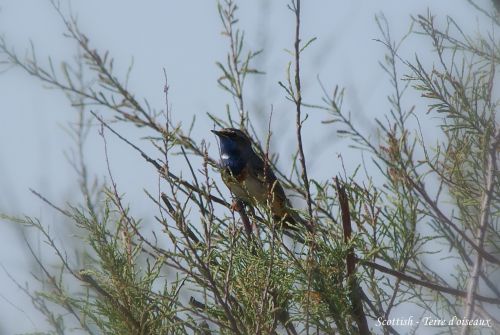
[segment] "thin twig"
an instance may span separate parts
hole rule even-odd
[[[477,244],[481,249],[483,248],[486,235],[486,231],[489,225],[488,221],[490,214],[491,204],[494,188],[494,177],[497,171],[497,151],[500,141],[500,128],[496,129],[496,130],[488,151],[488,158],[487,175],[485,183],[485,189],[480,212],[480,219],[477,236]],[[481,253],[477,253],[476,260],[473,267],[469,281],[466,302],[466,310],[464,316],[464,318],[468,320],[472,318],[474,311],[475,303],[475,299],[478,283],[479,275],[482,270],[483,257],[482,257]],[[470,333],[471,327],[464,327],[462,330],[462,335],[466,335]]]
[[[289,94],[292,94],[292,97],[296,106],[296,133],[298,149],[299,159],[301,166],[302,172],[301,176],[303,180],[306,197],[309,221],[308,227],[309,225],[314,233],[315,229],[315,225],[312,224],[312,219],[313,215],[311,195],[310,190],[305,157],[302,140],[302,116],[301,112],[302,102],[300,69],[300,16],[301,4],[300,0],[292,0],[291,4],[292,4],[291,8],[295,15],[295,42],[294,40],[295,62],[295,88],[293,91],[290,86]],[[309,335],[310,307],[310,295],[308,294],[306,302],[306,333]],[[310,268],[308,272],[307,289],[308,292],[311,290],[312,278],[312,271]],[[315,248],[314,249],[314,242],[308,250],[307,260],[309,265]]]
[[[391,275],[404,281],[410,283],[428,288],[432,290],[441,292],[451,294],[455,296],[464,298],[467,296],[467,292],[452,288],[439,285],[426,281],[413,277],[407,274],[387,267],[374,262],[369,261],[365,260],[358,260],[361,264],[377,270],[384,273]],[[496,298],[487,297],[479,295],[475,295],[476,300],[492,304],[500,304],[500,299]]]
[[[311,195],[310,191],[308,174],[307,173],[306,162],[302,140],[302,116],[301,112],[302,100],[301,88],[300,67],[300,0],[296,0],[294,9],[295,9],[296,26],[294,47],[295,49],[295,98],[294,96],[296,107],[296,132],[299,154],[299,159],[302,170],[302,177],[306,194],[306,200],[308,209],[309,219],[312,220],[313,215]],[[311,220],[310,225],[313,226]]]
[[[170,172],[165,170],[158,162],[149,156],[142,150],[134,144],[114,130],[113,128],[109,126],[107,122],[102,119],[102,118],[92,111],[90,111],[92,115],[108,129],[120,139],[126,143],[138,152],[139,152],[144,159],[151,164],[163,175],[174,180],[177,184],[178,183],[192,191],[198,193],[205,193],[201,189],[187,182],[174,174]],[[222,205],[230,209],[230,204],[218,197],[208,194],[207,196],[214,202]]]

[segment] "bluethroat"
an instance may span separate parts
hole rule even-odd
[[[220,155],[221,159],[220,166],[222,179],[234,196],[239,200],[243,201],[247,205],[265,207],[269,204],[273,219],[283,224],[285,228],[296,228],[299,223],[308,228],[308,224],[292,209],[283,189],[272,170],[269,164],[265,164],[263,159],[254,151],[251,140],[243,131],[233,128],[224,128],[220,130],[212,130],[213,133],[217,135],[220,140]]]

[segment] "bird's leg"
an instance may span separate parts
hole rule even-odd
[[[250,208],[250,216],[254,216],[255,214],[252,206],[246,206],[246,203],[240,199],[234,197],[232,203],[230,207],[232,211],[238,212],[241,218],[247,234],[251,239],[254,232],[256,236],[259,236],[259,232],[254,220],[250,220],[248,214],[247,216],[246,208]]]
[[[230,207],[232,211],[234,211],[238,212],[240,216],[244,226],[247,235],[250,239],[252,236],[252,225],[245,210],[245,206],[244,202],[240,199],[236,198],[234,198]]]
[[[230,209],[233,211],[239,212],[244,211],[245,207],[245,206],[242,200],[235,198],[234,198],[231,204]]]

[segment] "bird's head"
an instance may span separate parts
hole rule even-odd
[[[236,156],[240,156],[252,150],[252,144],[250,138],[242,131],[238,129],[232,128],[224,128],[220,130],[212,130],[213,133],[217,135],[220,140],[220,146],[221,156],[223,160]]]

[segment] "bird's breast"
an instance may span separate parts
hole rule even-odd
[[[248,167],[244,167],[238,174],[233,174],[230,169],[225,169],[223,175],[224,181],[233,194],[238,198],[250,203],[261,203],[266,201],[267,195],[267,189],[263,183],[255,176],[250,173]]]

